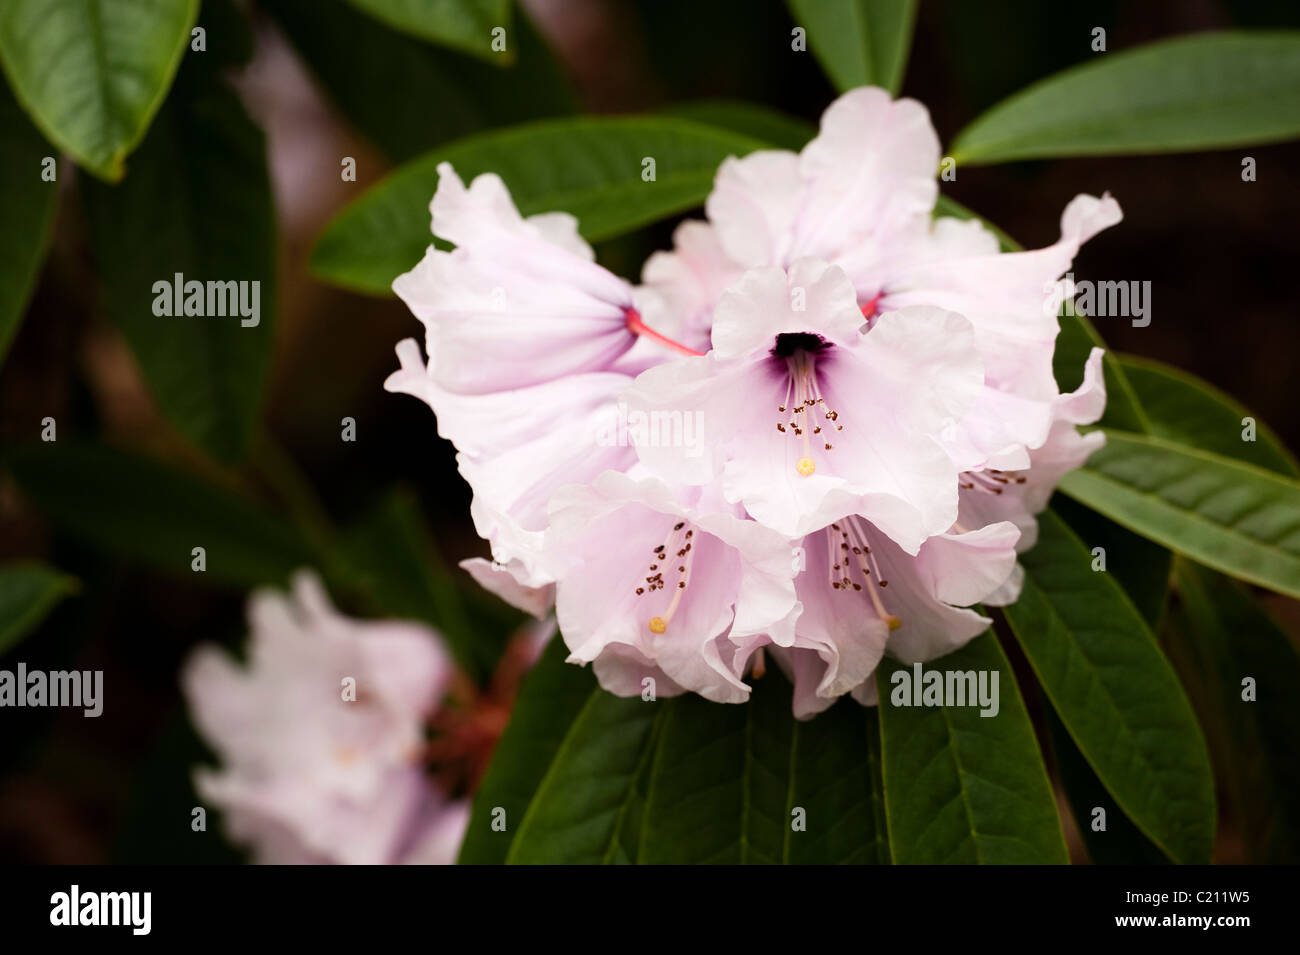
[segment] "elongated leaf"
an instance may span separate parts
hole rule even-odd
[[[562,745],[569,730],[592,695],[600,692],[589,669],[564,663],[569,651],[557,634],[524,681],[514,705],[509,725],[498,743],[489,768],[476,795],[470,821],[458,861],[462,864],[498,864],[504,862],[535,793]]]
[[[21,104],[48,139],[96,176],[112,182],[123,177],[125,156],[139,143],[164,98],[189,43],[199,7],[198,0],[9,0],[0,7],[0,62]]]
[[[393,278],[417,264],[432,241],[428,208],[437,184],[437,164],[449,161],[465,181],[480,173],[495,172],[503,178],[523,214],[563,210],[578,217],[583,235],[591,241],[610,238],[699,204],[709,193],[718,164],[725,158],[761,148],[763,144],[748,137],[669,117],[589,118],[544,121],[471,137],[439,149],[406,165],[346,208],[323,232],[312,255],[312,272],[327,281],[370,294],[389,294]],[[647,182],[650,166],[647,160],[654,160],[654,180]]]
[[[910,47],[917,8],[916,0],[787,0],[795,22],[806,29],[810,48],[837,89],[842,92],[856,87],[874,85],[896,93],[901,85]]]
[[[41,623],[50,610],[68,595],[75,593],[79,586],[76,579],[39,563],[23,561],[0,565],[0,655],[4,654]]]
[[[1045,717],[1060,779],[1077,826],[1091,862],[1098,865],[1167,864],[1170,860],[1127,817],[1101,783],[1050,706],[1045,707]],[[1097,815],[1097,809],[1104,810],[1104,818]]]
[[[817,126],[806,121],[762,106],[742,101],[724,100],[698,100],[671,106],[663,111],[664,115],[673,116],[746,136],[763,143],[768,147],[799,151],[817,134]]]
[[[348,0],[352,5],[397,29],[431,42],[444,45],[488,59],[496,58],[507,64],[513,57],[513,47],[510,42],[511,0]],[[492,50],[493,32],[497,27],[504,30],[505,49],[499,51]]]
[[[718,705],[691,694],[669,701],[648,778],[636,860],[648,864],[730,863],[735,864],[887,862],[886,837],[882,828],[879,739],[874,718],[849,699],[803,724],[792,719],[790,685],[776,672],[757,680],[750,702],[743,705]]]
[[[1091,570],[1093,558],[1086,546],[1050,510],[1039,516],[1040,535],[1037,545],[1021,557],[1027,574],[1020,600],[1004,612],[1043,689],[1078,748],[1126,815],[1173,860],[1184,863],[1204,863],[1210,859],[1215,819],[1213,784],[1205,744],[1190,706],[1173,671],[1140,614],[1111,575]]]
[[[645,796],[639,788],[651,764],[657,734],[667,710],[664,704],[614,696],[596,689],[590,693],[540,783],[510,847],[507,862],[516,864],[615,863],[635,862],[639,822]]]
[[[1120,362],[1129,381],[1140,398],[1153,435],[1205,451],[1240,460],[1291,477],[1300,476],[1300,467],[1275,433],[1263,422],[1255,421],[1255,434],[1248,441],[1244,419],[1253,417],[1243,406],[1213,386],[1180,369],[1149,359],[1122,355]]]
[[[174,95],[133,161],[132,173],[118,186],[91,185],[84,195],[94,253],[104,287],[108,317],[123,331],[162,414],[185,436],[219,460],[235,463],[245,456],[262,397],[273,338],[275,299],[274,217],[262,135],[245,114],[235,95],[207,68],[186,69]],[[178,274],[185,286],[198,281],[203,314],[178,314],[174,290]]]
[[[6,89],[0,88],[0,191],[3,195],[5,217],[0,229],[0,365],[4,359],[21,321],[47,248],[57,204],[58,182],[44,182],[42,161],[51,152]]]
[[[1107,444],[1092,455],[1085,467],[1066,475],[1059,486],[1065,493],[1130,529],[1220,571],[1293,596],[1300,596],[1300,483],[1247,464],[1162,439],[1107,430]]]
[[[102,446],[71,444],[60,442],[11,450],[3,458],[21,487],[42,513],[62,528],[114,554],[126,555],[172,573],[212,579],[242,587],[267,583],[282,584],[293,570],[313,563],[312,554],[294,531],[265,509],[156,462]],[[206,572],[202,575],[192,572],[192,548],[206,548]]]
[[[503,70],[505,58],[496,53],[490,64],[432,46],[395,32],[344,3],[321,4],[318,0],[263,0],[259,5],[272,15],[345,116],[393,161],[406,161],[438,145],[495,126],[573,113],[577,108],[571,86],[541,36],[521,10],[509,32],[513,65]]]
[[[589,672],[562,662],[567,652],[558,638],[528,679],[477,800],[461,862],[651,863],[693,861],[886,863],[888,859],[880,775],[879,731],[874,713],[846,700],[804,724],[792,719],[790,685],[776,672],[758,680],[751,702],[737,707],[712,704],[692,695],[669,700],[619,699],[597,688]],[[504,833],[491,830],[492,809],[505,808],[509,827]]]
[[[1300,136],[1300,31],[1234,31],[1178,37],[1123,52],[1108,53],[1035,84],[982,114],[957,136],[949,150],[959,164],[979,164],[1048,157],[1172,152],[1281,141]]]
[[[1162,619],[1170,586],[1173,556],[1168,550],[1154,542],[1136,534],[1087,507],[1062,495],[1053,497],[1051,506],[1054,513],[1065,521],[1090,551],[1100,547],[1105,553],[1106,572],[1113,576],[1137,608],[1150,629],[1156,633]]]
[[[923,666],[920,686],[915,681],[915,669],[888,659],[877,669],[885,796],[892,861],[898,864],[1053,864],[1069,862],[1047,774],[1011,666],[992,633],[985,633],[960,650]],[[924,701],[925,673],[937,673],[943,680],[960,671],[983,676],[987,693],[998,702],[995,715],[982,716],[977,693],[959,705],[929,706],[916,704]]]
[[[1180,616],[1179,639],[1170,647],[1175,659],[1197,670],[1201,679],[1193,681],[1204,694],[1196,701],[1217,731],[1209,734],[1220,778],[1232,804],[1253,862],[1294,864],[1300,860],[1300,806],[1294,796],[1300,789],[1300,756],[1294,743],[1300,735],[1300,711],[1294,704],[1300,696],[1300,659],[1289,636],[1261,609],[1244,587],[1181,558],[1176,565],[1177,584],[1186,612]],[[1248,678],[1254,682],[1254,697],[1247,699],[1243,684]]]

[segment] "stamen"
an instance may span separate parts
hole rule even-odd
[[[974,490],[999,496],[1008,485],[1023,485],[1027,481],[1025,476],[996,469],[989,469],[976,471],[964,471],[959,478],[959,487],[966,490]]]
[[[800,441],[802,453],[795,463],[796,473],[806,478],[817,471],[810,435],[821,435],[823,427],[812,419],[812,411],[820,406],[824,421],[835,426],[835,430],[843,430],[843,426],[837,423],[838,413],[827,407],[816,376],[816,354],[800,346],[789,352],[782,346],[774,350],[774,356],[786,358],[788,372],[786,395],[777,412],[787,416],[787,420],[777,422],[777,431],[784,434],[792,432]],[[833,451],[833,443],[822,438],[823,451]],[[831,346],[823,344],[816,351],[822,351]]]
[[[855,562],[864,582],[867,586],[866,591],[878,618],[884,622],[891,631],[899,628],[902,622],[899,617],[891,613],[884,607],[876,588],[869,585],[873,575],[881,589],[887,587],[888,581],[884,580],[874,554],[867,542],[866,530],[858,518],[851,516],[827,530],[828,558],[831,563],[830,582],[833,590],[845,592],[851,588],[854,592],[862,592],[863,586],[847,576],[839,576],[841,565],[835,557],[832,535],[837,533],[841,539],[840,550],[844,555],[845,572],[851,572],[851,564]]]
[[[637,587],[635,591],[637,596],[667,589],[667,583],[658,565],[671,547],[677,556],[683,560],[675,566],[680,576],[676,583],[672,600],[663,615],[650,618],[647,625],[651,632],[657,634],[665,633],[672,618],[679,606],[688,585],[693,558],[693,529],[687,528],[685,521],[680,521],[673,525],[663,544],[657,546],[652,551],[654,563],[649,565],[651,575],[644,578],[649,588]]]

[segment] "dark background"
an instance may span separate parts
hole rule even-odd
[[[0,858],[34,863],[236,859],[215,835],[190,833],[188,768],[203,752],[184,721],[175,675],[187,652],[200,640],[236,641],[242,636],[243,593],[202,588],[110,557],[56,533],[0,474],[0,558],[40,556],[82,579],[82,595],[63,605],[0,666],[103,668],[110,692],[105,716],[93,721],[54,710],[5,710],[0,725]],[[1111,192],[1123,206],[1125,221],[1090,242],[1074,266],[1079,278],[1151,281],[1154,319],[1143,329],[1117,319],[1099,320],[1099,329],[1113,349],[1164,360],[1201,376],[1237,398],[1299,449],[1300,415],[1294,399],[1299,143],[1195,154],[1058,161],[963,169],[945,191],[1032,248],[1056,241],[1062,208],[1078,192]],[[381,390],[384,377],[397,366],[392,345],[420,328],[399,302],[362,298],[321,285],[306,273],[311,243],[325,222],[389,165],[332,107],[267,17],[258,15],[258,55],[239,81],[249,109],[267,131],[279,216],[280,294],[276,352],[267,404],[270,427],[301,466],[332,515],[346,521],[397,481],[415,489],[448,561],[484,552],[468,520],[469,496],[425,405]],[[529,6],[563,61],[584,106],[594,112],[631,112],[707,96],[747,99],[814,121],[834,96],[811,54],[790,52],[791,19],[782,3],[703,0],[539,0]],[[1168,36],[1231,26],[1300,26],[1300,4],[1209,0],[1071,3],[1012,0],[993,2],[923,0],[903,93],[927,104],[944,144],[983,109],[1034,80],[1092,56],[1092,28],[1104,26],[1111,52]],[[32,442],[46,414],[59,420],[59,437],[92,436],[183,461],[193,456],[160,419],[123,342],[103,317],[76,203],[63,202],[52,250],[22,329],[0,374],[0,441]],[[634,280],[647,252],[669,245],[672,222],[599,248],[602,261]],[[339,155],[358,156],[359,183],[339,182]],[[338,441],[338,420],[346,414],[358,419],[359,443]],[[1217,859],[1234,859],[1232,820],[1224,819]],[[1295,623],[1296,604],[1271,596],[1270,607]],[[1257,159],[1257,182],[1241,181],[1241,158]],[[437,124],[440,111],[431,103],[426,121]],[[86,474],[85,493],[95,494],[94,474]]]

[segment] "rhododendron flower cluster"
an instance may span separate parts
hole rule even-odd
[[[494,558],[464,564],[481,584],[540,617],[553,605],[572,663],[592,665],[602,686],[620,694],[692,692],[720,702],[743,702],[770,658],[792,678],[795,715],[806,719],[846,694],[875,703],[874,672],[886,652],[904,663],[928,661],[957,649],[989,626],[978,606],[1014,602],[1022,581],[1016,554],[1033,544],[1035,520],[1062,474],[1083,462],[1104,436],[1076,429],[1099,418],[1105,402],[1100,349],[1090,355],[1079,390],[1062,395],[1052,372],[1059,307],[1070,289],[1062,279],[1083,241],[1122,217],[1114,199],[1080,195],[1064,209],[1059,242],[1037,251],[1001,252],[996,237],[979,222],[934,217],[940,144],[922,105],[865,87],[842,95],[823,115],[819,133],[801,152],[764,151],[723,162],[706,205],[707,220],[680,225],[673,250],[654,254],[635,287],[598,265],[573,218],[560,212],[523,218],[498,176],[482,174],[467,185],[444,163],[431,205],[433,233],[455,249],[433,249],[393,287],[425,327],[424,355],[413,339],[398,344],[401,365],[386,387],[427,401],[474,494],[471,515]]]

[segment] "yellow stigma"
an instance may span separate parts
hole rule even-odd
[[[890,631],[896,630],[901,626],[902,622],[898,616],[890,614],[884,618]]]
[[[658,634],[664,633],[667,628],[667,622],[661,617],[657,616],[650,619],[648,626],[651,632]]]
[[[800,457],[796,465],[796,469],[799,474],[804,477],[812,475],[815,471],[815,462],[809,457]]]

